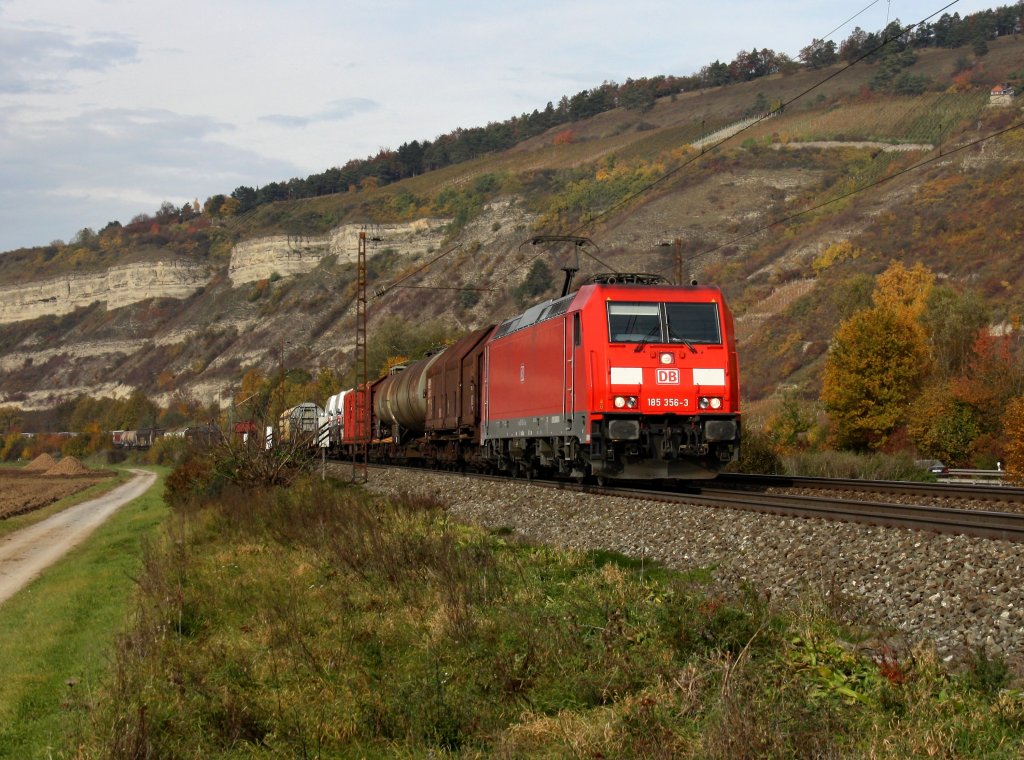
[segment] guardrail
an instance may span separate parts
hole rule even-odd
[[[938,478],[940,482],[952,482],[972,484],[1002,484],[1006,472],[1002,470],[958,469],[949,469],[947,473],[942,474]]]

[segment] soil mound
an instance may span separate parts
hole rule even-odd
[[[42,453],[30,462],[24,469],[27,471],[48,471],[56,465],[56,460],[48,453]]]
[[[63,458],[57,463],[46,471],[46,475],[77,475],[88,474],[91,472],[88,468],[84,467],[78,459],[72,456],[68,456]]]

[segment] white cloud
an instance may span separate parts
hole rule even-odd
[[[381,107],[379,103],[367,98],[351,97],[337,100],[330,103],[323,109],[315,113],[307,115],[297,115],[273,114],[259,117],[263,121],[287,128],[301,128],[317,123],[327,122],[346,121],[358,114],[376,111]]]
[[[349,0],[178,0],[170,5],[123,0],[0,0],[0,245],[0,251],[66,237],[81,228],[156,210],[155,199],[177,202],[314,173],[415,139],[429,141],[450,130],[503,120],[603,82],[661,74],[687,75],[717,58],[728,62],[741,49],[768,47],[791,55],[850,16],[851,10],[808,0],[785,0],[767,5],[757,0],[712,4],[690,0],[495,0],[485,3],[462,0],[378,0],[372,3]],[[853,22],[871,31],[883,27],[888,17],[917,22],[941,6],[917,0],[879,0]],[[949,10],[965,13],[992,6],[977,0],[964,0]],[[853,24],[832,36],[841,41]]]
[[[0,94],[53,93],[65,92],[72,87],[68,76],[77,71],[101,72],[134,60],[136,55],[136,44],[129,39],[117,36],[97,36],[81,42],[66,33],[47,30],[0,27]]]

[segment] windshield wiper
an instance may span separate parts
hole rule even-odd
[[[654,335],[657,332],[660,338],[661,326],[660,324],[654,326],[647,334],[637,345],[633,351],[638,353],[642,351],[644,346]]]
[[[678,335],[673,332],[671,324],[668,329],[670,341],[683,343],[690,351],[691,353],[696,354],[697,350],[691,342],[685,338]]]

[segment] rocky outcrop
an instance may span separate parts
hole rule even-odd
[[[0,325],[50,315],[60,316],[98,301],[105,302],[108,310],[156,297],[187,298],[208,281],[209,273],[205,267],[187,261],[171,260],[114,266],[103,272],[84,274],[69,274],[49,279],[0,288]]]
[[[463,304],[455,322],[467,330],[488,319],[502,293],[526,276],[522,243],[535,219],[516,198],[496,200],[463,227],[457,240],[448,240],[450,220],[434,218],[370,227],[347,224],[319,237],[269,236],[240,243],[233,250],[229,266],[218,270],[161,263],[114,267],[104,273],[58,274],[19,286],[0,289],[0,316],[6,323],[72,312],[76,307],[91,307],[81,322],[12,325],[0,331],[0,404],[16,404],[26,410],[50,408],[81,393],[93,396],[123,395],[138,386],[165,403],[177,393],[208,403],[216,401],[245,370],[278,366],[284,361],[304,361],[311,369],[336,363],[339,352],[348,351],[354,305],[349,284],[362,230],[366,230],[368,263],[384,282],[392,282],[404,272],[415,271],[414,286],[440,288],[429,304],[411,296],[409,291],[396,291],[375,302],[375,318],[433,319],[450,304]],[[483,288],[472,302],[450,291],[475,285]],[[192,296],[200,286],[205,290],[178,307],[170,299]],[[133,303],[155,297],[169,298],[165,304]],[[270,280],[265,288],[252,287],[259,280]]]
[[[425,253],[440,246],[445,236],[449,219],[424,218],[409,223],[377,225],[371,228],[356,224],[343,225],[324,236],[271,236],[238,243],[232,251],[229,274],[232,284],[236,286],[269,278],[275,275],[283,277],[311,272],[325,257],[334,256],[338,263],[353,262],[357,259],[359,233],[366,230],[368,238],[367,254],[371,256],[389,249],[402,258]]]
[[[99,301],[111,310],[152,298],[186,298],[209,281],[211,273],[207,267],[183,260],[168,260],[115,266],[103,272],[66,275],[0,288],[0,324],[31,320],[46,315],[60,316]],[[237,286],[278,275],[282,277],[308,273],[318,266],[325,257],[334,256],[338,263],[354,262],[357,257],[359,232],[368,228],[355,224],[342,226],[323,236],[269,236],[239,243],[232,252],[228,273],[232,284]],[[439,247],[444,239],[450,220],[427,218],[403,224],[380,225],[367,230],[369,236],[368,253],[369,257],[389,251],[402,258],[427,253]]]
[[[307,273],[316,267],[322,259],[331,253],[331,240],[329,236],[312,237],[276,235],[258,238],[236,244],[232,251],[229,269],[229,278],[234,286],[269,278],[273,275],[286,276]]]

